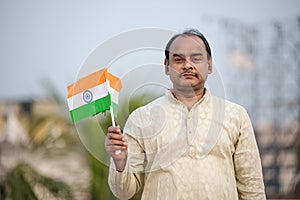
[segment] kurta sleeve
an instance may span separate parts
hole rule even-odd
[[[246,111],[243,107],[240,112],[240,118],[241,120],[239,136],[238,140],[236,144],[236,148],[235,152],[233,156],[235,169],[235,173],[237,182],[237,188],[239,195],[240,199],[247,199],[251,200],[266,199],[264,186],[260,156],[256,142],[252,124]]]
[[[124,128],[125,135],[128,140],[128,147],[127,160],[125,168],[123,172],[116,171],[116,168],[112,159],[110,165],[108,181],[110,188],[114,195],[120,199],[129,199],[133,196],[142,188],[144,176],[144,171],[145,155],[144,150],[139,141],[136,137],[132,136],[129,132],[136,131],[141,131],[136,127],[135,127],[131,117]]]

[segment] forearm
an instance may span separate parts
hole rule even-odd
[[[111,163],[109,171],[109,176],[108,180],[111,190],[115,196],[121,199],[129,199],[137,193],[141,189],[143,179],[141,174],[142,174],[144,170],[143,165],[145,159],[143,154],[138,151],[134,151],[134,153],[130,153],[130,149],[129,151],[120,153],[124,155],[119,157],[114,154],[114,158],[111,158]],[[130,137],[131,150],[138,146],[137,144],[133,146],[131,145],[136,142]]]
[[[112,163],[109,170],[109,175],[108,182],[111,189],[111,190],[115,196],[122,200],[123,199],[130,199],[134,194],[138,192],[141,187],[141,179],[140,174],[136,174],[131,172],[129,172],[129,167],[125,166],[124,170],[121,172],[117,171],[114,163]]]
[[[113,159],[113,160],[115,167],[116,171],[121,172],[123,172],[125,168],[127,160],[127,155],[125,159]]]
[[[245,154],[241,153],[240,155],[236,155],[235,157],[236,161],[236,166],[237,186],[240,199],[265,199],[265,190],[264,186],[263,179],[261,164],[258,151],[253,150],[255,151],[253,152],[246,152]]]
[[[262,169],[260,157],[254,134],[252,125],[250,120],[245,110],[242,110],[241,118],[242,120],[239,139],[236,145],[236,150],[234,154],[234,160],[238,191],[241,199],[265,199],[265,192],[263,180]]]

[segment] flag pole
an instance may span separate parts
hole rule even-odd
[[[110,105],[110,109],[112,124],[112,126],[115,127],[116,125],[114,117],[113,107],[111,106]],[[121,153],[121,150],[116,150],[118,151],[115,151],[116,156],[117,155]]]
[[[114,116],[113,108],[110,104],[110,112],[111,114],[112,126],[116,127],[114,126],[116,126]]]

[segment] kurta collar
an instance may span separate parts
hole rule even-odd
[[[175,97],[169,88],[165,93],[165,95],[171,102],[182,103],[182,102],[175,98]],[[205,90],[205,92],[203,96],[196,104],[199,104],[205,100],[207,103],[208,101],[211,96],[211,95],[208,89],[204,88]]]

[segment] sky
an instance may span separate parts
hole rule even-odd
[[[300,0],[263,0],[241,1],[228,0],[194,1],[140,1],[136,0],[118,1],[99,1],[89,0],[85,1],[71,0],[28,0],[24,1],[18,0],[0,0],[0,89],[0,101],[33,99],[37,97],[41,98],[47,95],[47,90],[44,86],[44,82],[51,82],[59,91],[62,95],[66,95],[66,86],[72,83],[76,80],[81,67],[89,56],[98,46],[122,33],[147,27],[153,27],[165,30],[180,31],[190,27],[195,27],[204,32],[212,43],[212,47],[218,47],[217,41],[220,36],[208,23],[213,19],[227,19],[236,20],[246,24],[263,24],[273,20],[287,20],[300,16]],[[214,59],[218,61],[222,56],[216,52]],[[160,62],[159,58],[155,58],[155,63]],[[141,59],[137,55],[135,59]]]

